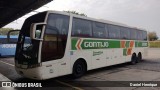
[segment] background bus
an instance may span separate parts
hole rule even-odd
[[[7,37],[7,35],[0,35],[0,57],[4,57],[8,56],[6,57],[10,56],[14,56],[15,54],[16,49],[16,45],[17,39],[18,41],[18,36],[16,35],[12,35],[10,36],[10,40],[12,43],[8,42]],[[13,43],[14,41],[15,43]]]
[[[128,62],[135,64],[139,62],[144,57],[147,55],[148,42],[147,39],[147,31],[125,25],[108,21],[100,20],[82,16],[72,14],[64,12],[52,11],[47,11],[45,12],[39,13],[28,18],[25,21],[20,32],[17,45],[15,60],[15,68],[17,72],[21,75],[29,78],[42,80],[60,76],[64,75],[71,74],[76,78],[81,77],[86,71],[99,68],[113,65]],[[26,38],[31,38],[29,45],[25,45],[26,41]]]

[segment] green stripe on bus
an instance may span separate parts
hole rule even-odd
[[[125,43],[126,48],[130,47],[130,41],[126,41],[126,45]]]
[[[127,49],[125,49],[127,48],[123,49],[123,55],[126,56],[127,56]]]
[[[114,48],[129,48],[130,46],[130,42],[132,41],[118,40],[105,40],[91,39],[77,38],[72,38],[71,41],[71,49],[74,50],[79,50],[83,49],[81,50],[86,49],[99,49]],[[135,41],[134,46],[135,47],[148,47],[148,42],[144,41],[143,42],[141,41],[142,42]],[[125,47],[121,47],[121,41],[125,41]]]
[[[135,43],[135,47],[148,47],[148,42],[144,41],[136,41]]]
[[[76,50],[76,44],[78,40],[79,39],[72,39],[71,44],[72,50]]]

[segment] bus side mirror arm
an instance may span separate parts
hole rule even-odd
[[[10,34],[13,32],[20,32],[20,30],[10,30],[9,32],[8,30],[7,37],[7,42],[13,43],[14,42],[10,42]]]
[[[37,26],[42,25],[42,30],[40,35],[42,35],[42,33],[44,29],[44,25],[46,25],[46,23],[32,23],[30,29],[30,38],[36,40],[44,40],[41,38],[36,38],[36,32]]]

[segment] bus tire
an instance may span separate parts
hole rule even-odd
[[[131,64],[134,65],[136,64],[137,60],[136,54],[134,53],[133,52],[131,59]]]
[[[138,62],[142,61],[142,55],[140,51],[138,54],[137,60]]]
[[[77,78],[81,77],[85,74],[86,70],[86,66],[84,62],[80,60],[78,60],[74,63],[73,67],[73,71],[72,74],[73,78]]]

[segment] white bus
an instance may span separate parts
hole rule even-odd
[[[21,29],[18,40],[17,45],[15,57],[15,66],[16,70],[19,74],[28,78],[34,79],[41,80],[52,78],[64,75],[71,74],[76,78],[80,77],[85,74],[86,71],[99,68],[113,65],[128,62],[135,64],[142,60],[142,55],[144,58],[147,54],[148,43],[147,38],[147,31],[125,25],[108,21],[100,20],[72,14],[70,13],[55,11],[45,11],[47,12],[42,12],[32,16],[26,19]],[[30,44],[26,43],[26,38],[30,38]]]

